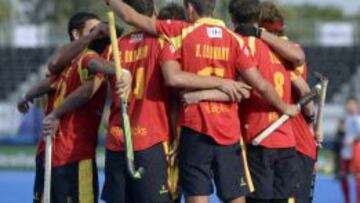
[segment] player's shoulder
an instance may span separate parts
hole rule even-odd
[[[246,41],[245,37],[244,37],[241,35],[233,31],[226,27],[223,27],[223,29],[230,39],[234,41],[239,45],[241,49],[246,45]]]

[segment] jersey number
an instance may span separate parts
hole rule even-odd
[[[133,93],[136,99],[142,99],[144,97],[144,93],[145,77],[145,69],[144,67],[140,67],[136,69],[135,76],[135,87],[133,91]]]

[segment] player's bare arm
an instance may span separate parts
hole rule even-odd
[[[281,56],[288,61],[292,63],[294,67],[302,66],[305,62],[305,55],[301,47],[290,41],[281,38],[265,30],[263,30],[261,34],[261,39],[265,42]]]
[[[17,107],[19,111],[20,112],[24,114],[28,112],[30,108],[30,103],[32,103],[34,99],[38,98],[53,90],[50,83],[50,79],[46,78],[47,79],[44,79],[35,85],[30,88],[23,98],[18,102]]]
[[[56,52],[52,57],[48,65],[49,70],[53,73],[56,74],[60,74],[66,66],[70,64],[73,59],[79,55],[82,51],[88,47],[91,42],[99,37],[99,36],[107,33],[107,25],[102,23],[101,23],[92,30],[90,34],[82,37],[64,46],[58,50]]]
[[[167,61],[162,64],[162,70],[165,82],[168,86],[179,88],[192,89],[218,89],[224,92],[230,96],[231,100],[236,100],[237,96],[242,94],[243,90],[247,91],[252,88],[247,84],[227,79],[223,79],[216,77],[206,77],[200,76],[195,74],[182,71],[180,65],[177,61]]]
[[[266,43],[278,54],[283,58],[288,61],[294,66],[292,67],[298,67],[304,64],[305,62],[305,55],[301,47],[294,43],[288,40],[282,38],[263,29],[262,29],[250,24],[242,24],[237,27],[236,31],[241,34],[245,36],[253,36],[258,38],[262,40]]]
[[[67,113],[71,112],[82,106],[88,102],[95,94],[99,89],[101,86],[103,82],[102,80],[94,79],[92,80],[86,81],[85,83],[67,97],[65,99],[63,104],[57,108],[54,109],[49,115],[44,118],[43,123],[43,132],[45,136],[50,136],[54,135],[58,127],[60,118]]]
[[[132,25],[146,32],[157,35],[156,25],[155,23],[156,19],[141,14],[136,11],[131,7],[125,3],[120,0],[104,0],[107,5],[125,22],[128,24]]]
[[[216,89],[212,89],[210,90],[206,90],[189,92],[183,93],[181,96],[182,101],[187,104],[194,104],[198,103],[202,101],[210,101],[227,102],[232,101],[228,94]],[[240,102],[243,98],[243,96],[241,95],[237,95],[237,97],[235,101]]]
[[[114,64],[104,59],[100,58],[95,58],[97,59],[91,59],[89,62],[88,69],[90,74],[96,74],[100,73],[110,78],[115,76],[115,71]],[[132,81],[132,77],[130,72],[124,69],[122,69],[122,75],[121,80],[117,81],[117,85],[118,95],[121,96],[125,94],[127,97],[131,90]]]
[[[303,97],[311,91],[310,87],[306,81],[301,77],[297,77],[297,78],[292,80],[292,85],[297,94],[302,98]],[[314,102],[310,102],[303,108],[302,112],[309,122],[313,119],[314,115]]]
[[[254,67],[255,68],[250,68],[242,72],[242,78],[255,89],[266,99],[271,102],[271,104],[283,113],[293,117],[294,116],[296,116],[299,112],[299,108],[295,105],[290,105],[286,103],[280,98],[271,84],[262,77],[258,70]]]

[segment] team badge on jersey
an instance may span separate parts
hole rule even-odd
[[[213,28],[208,27],[207,29],[207,33],[210,38],[221,38],[223,37],[223,33],[222,29],[215,27],[211,27]]]
[[[132,34],[131,36],[130,43],[136,43],[140,42],[144,40],[144,34],[143,33],[139,33],[137,34]]]

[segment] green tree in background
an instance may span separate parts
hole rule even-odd
[[[5,0],[0,0],[0,23],[5,22],[10,20],[11,16],[12,9],[10,4],[9,1]]]

